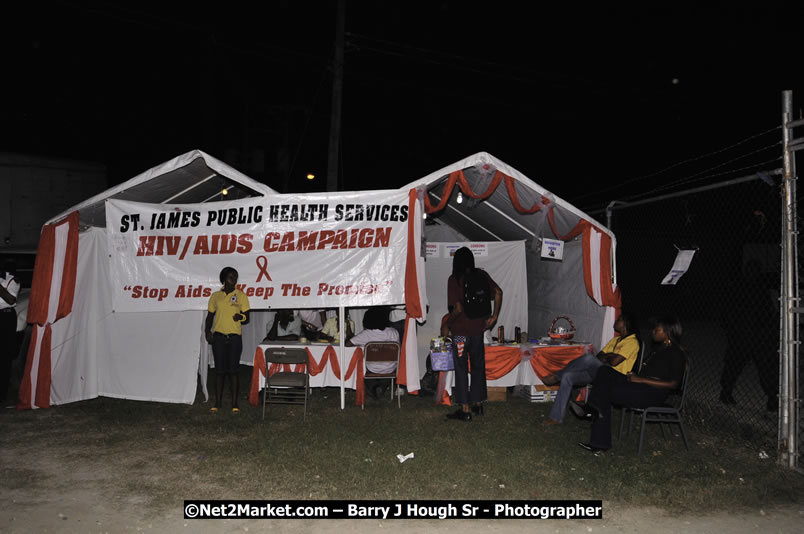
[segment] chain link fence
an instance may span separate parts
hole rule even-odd
[[[721,187],[626,205],[614,205],[609,224],[617,238],[617,275],[623,298],[623,309],[633,311],[641,320],[642,340],[650,342],[648,323],[650,317],[671,313],[679,317],[683,327],[683,341],[692,365],[688,388],[685,420],[687,424],[737,440],[773,455],[777,449],[779,372],[781,237],[781,200],[779,180],[766,178],[725,184]],[[660,284],[673,265],[678,249],[696,249],[689,270],[673,285]]]

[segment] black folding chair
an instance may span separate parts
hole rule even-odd
[[[683,423],[683,413],[690,371],[690,364],[687,360],[683,377],[679,390],[669,397],[671,403],[660,406],[656,406],[644,408],[637,408],[623,407],[619,435],[619,439],[622,439],[627,414],[629,418],[629,436],[631,433],[633,413],[641,414],[641,423],[638,454],[642,453],[646,423],[659,423],[663,439],[667,440],[663,424],[678,424],[685,448],[689,451],[689,445]]]
[[[267,404],[295,404],[304,406],[303,419],[306,419],[307,400],[310,395],[308,355],[307,350],[303,348],[269,348],[265,351],[266,373],[265,384],[263,392],[263,421],[265,417],[265,408]],[[269,377],[269,371],[272,363],[287,364],[293,368],[289,371],[281,370]],[[294,370],[300,364],[304,364],[304,371],[299,371]]]

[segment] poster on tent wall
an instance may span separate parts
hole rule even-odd
[[[212,292],[220,289],[219,273],[223,267],[232,266],[239,272],[238,287],[248,295],[252,309],[358,306],[404,303],[405,262],[408,239],[408,193],[393,191],[287,195],[202,204],[167,205],[107,200],[106,209],[114,309],[118,312],[204,310]]]

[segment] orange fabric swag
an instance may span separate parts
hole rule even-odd
[[[356,347],[346,373],[344,380],[348,380],[357,369],[355,406],[363,405],[365,393],[364,388],[363,352],[362,347]],[[309,349],[306,349],[308,356],[308,361],[311,376],[315,376],[326,369],[328,363],[331,367],[337,379],[341,379],[341,372],[336,352],[333,347],[329,346],[325,350],[320,361],[316,362]],[[255,354],[251,383],[248,400],[250,405],[259,406],[259,375],[266,376],[266,363],[263,349],[258,347]],[[268,372],[268,377],[281,370],[288,371],[292,370],[290,364],[272,364]],[[295,373],[304,370],[303,364],[296,364]]]

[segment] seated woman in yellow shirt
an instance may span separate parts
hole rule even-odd
[[[640,349],[640,342],[637,336],[638,330],[635,319],[632,315],[623,312],[615,323],[614,328],[619,335],[614,336],[598,355],[587,354],[572,361],[563,369],[553,375],[546,376],[543,382],[547,385],[561,384],[555,401],[548,418],[542,423],[546,425],[552,425],[561,423],[565,415],[569,398],[574,387],[592,383],[599,368],[604,365],[610,366],[624,375],[631,371]]]

